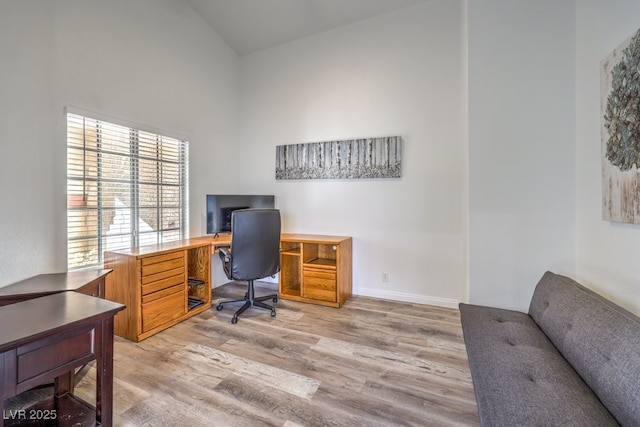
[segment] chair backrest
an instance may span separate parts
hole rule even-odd
[[[274,275],[280,270],[280,247],[281,219],[279,209],[243,209],[234,211],[231,218],[232,226],[231,255],[231,279],[238,280],[254,280]]]

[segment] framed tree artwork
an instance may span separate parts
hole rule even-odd
[[[611,54],[601,62],[601,114],[602,186],[603,219],[615,222],[640,224],[640,140],[640,30],[611,52]]]
[[[401,136],[368,138],[283,145],[276,146],[276,169],[275,174],[277,180],[324,179],[387,178],[401,178],[402,147],[403,143]]]

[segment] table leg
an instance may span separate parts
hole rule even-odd
[[[75,378],[75,374],[74,370],[72,370],[55,378],[54,383],[54,396],[59,397],[63,396],[69,393],[73,393],[74,387]]]
[[[111,427],[113,420],[113,346],[114,325],[113,318],[103,320],[99,331],[97,331],[97,344],[96,348],[98,349],[97,360],[96,397],[96,419],[102,426]]]

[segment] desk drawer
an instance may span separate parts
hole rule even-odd
[[[178,318],[186,313],[186,289],[182,286],[176,286],[144,297],[142,307],[142,332],[146,332],[160,326],[168,323]]]
[[[67,335],[60,338],[46,338],[38,342],[22,347],[17,350],[18,377],[16,382],[19,384],[69,364],[76,366],[94,359],[93,330],[86,330],[82,332],[72,335]]]
[[[142,277],[142,295],[146,295],[155,292],[178,285],[185,286],[185,271],[184,267],[181,267]]]
[[[184,268],[185,260],[184,251],[177,251],[160,255],[152,256],[141,259],[141,274],[143,277],[157,274],[175,269]]]
[[[313,299],[332,302],[337,302],[336,291],[336,275],[335,271],[330,271],[319,269],[314,269],[305,267],[303,270],[303,297]]]
[[[142,304],[145,305],[180,292],[184,292],[186,288],[181,284],[164,289],[142,296]]]

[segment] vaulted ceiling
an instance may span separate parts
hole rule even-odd
[[[240,55],[244,55],[338,27],[425,1],[427,0],[188,0],[191,5],[226,42]]]

